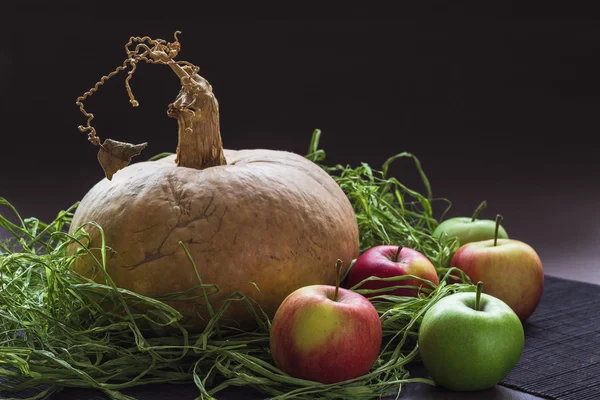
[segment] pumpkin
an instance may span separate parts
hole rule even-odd
[[[167,61],[182,80],[182,88],[174,103],[170,104],[167,113],[178,121],[179,144],[175,155],[152,161],[137,162],[112,171],[106,160],[103,165],[107,176],[92,187],[77,207],[70,228],[72,234],[82,226],[90,236],[89,248],[100,246],[100,230],[86,224],[92,220],[103,228],[107,249],[106,272],[117,286],[153,298],[197,288],[199,284],[198,273],[204,284],[217,284],[219,290],[208,297],[215,312],[232,293],[240,292],[272,317],[284,298],[299,287],[315,284],[336,284],[336,259],[343,261],[343,274],[359,251],[358,226],[351,204],[337,183],[320,167],[303,156],[285,151],[263,149],[223,150],[219,124],[219,107],[211,86],[193,67]],[[202,330],[206,325],[209,315],[201,290],[195,289],[196,300],[166,302],[181,312],[184,324],[191,330]],[[240,302],[233,302],[223,316],[225,323],[248,327],[256,322]],[[89,255],[81,255],[73,262],[74,271],[103,283],[104,277]],[[108,140],[99,153],[99,160],[114,157],[121,163],[123,156],[111,146],[121,143]],[[164,52],[155,49],[151,55],[156,59],[165,60]],[[196,271],[180,243],[184,245],[195,264]]]

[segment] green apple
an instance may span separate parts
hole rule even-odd
[[[369,372],[378,357],[382,341],[382,327],[378,313],[370,301],[359,293],[339,287],[341,264],[338,259],[338,277],[336,286],[326,285],[313,285],[300,288],[288,295],[277,310],[273,318],[270,336],[270,349],[275,365],[284,372],[293,377],[329,384],[349,380],[363,375]]]
[[[521,356],[524,346],[524,331],[521,321],[508,305],[499,299],[482,293],[482,282],[477,285],[477,292],[463,292],[450,295],[440,300],[425,313],[418,334],[420,356],[424,366],[434,381],[441,386],[454,391],[475,391],[487,389],[497,384],[514,368]]]
[[[432,236],[439,238],[444,233],[450,237],[457,237],[459,241],[459,245],[479,241],[486,240],[494,238],[495,224],[495,220],[485,219],[478,219],[479,214],[488,205],[484,200],[477,208],[471,217],[457,217],[451,218],[440,223],[434,231]],[[508,234],[504,228],[500,226],[498,233],[498,238],[508,238]]]

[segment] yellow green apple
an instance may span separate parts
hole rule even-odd
[[[282,371],[294,377],[324,383],[337,383],[368,374],[378,357],[382,340],[382,327],[378,313],[369,300],[359,293],[339,287],[339,272],[337,286],[327,285],[313,285],[300,288],[288,295],[277,310],[273,318],[270,336],[270,347],[274,363]]]
[[[539,303],[544,289],[544,274],[543,265],[539,256],[535,250],[525,242],[513,239],[493,239],[469,243],[460,247],[452,257],[451,266],[461,270],[474,282],[482,281],[485,285],[484,292],[507,303],[522,321],[526,320],[533,314]],[[498,225],[503,217],[498,215],[497,221]]]

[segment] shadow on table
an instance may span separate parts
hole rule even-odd
[[[414,383],[403,386],[400,399],[408,400],[421,400],[425,399],[438,400],[528,400],[540,399],[538,397],[509,389],[498,385],[488,390],[473,392],[453,392],[442,388],[420,383]],[[190,400],[195,400],[199,396],[198,389],[193,385],[180,385],[161,384],[137,387],[133,389],[123,390],[123,393],[134,397],[139,400],[161,400],[165,399]],[[263,400],[269,397],[251,389],[232,387],[219,392],[216,396],[218,400]],[[67,389],[51,398],[62,400],[107,400],[105,396],[97,391],[85,389]],[[426,373],[422,365],[410,365],[411,376],[418,377],[425,377]],[[391,400],[396,396],[389,396],[384,400]]]

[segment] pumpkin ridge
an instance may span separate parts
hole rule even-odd
[[[126,269],[130,271],[134,270],[140,266],[147,263],[158,260],[162,258],[167,257],[172,255],[174,254],[163,254],[159,252],[155,252],[157,253],[145,253],[145,256],[143,260],[136,264],[129,266],[123,266],[119,267],[122,268]]]
[[[143,260],[133,265],[124,265],[119,267],[130,271],[150,262],[156,261],[164,257],[170,257],[176,254],[176,252],[166,254],[162,253],[162,248],[166,242],[176,229],[184,228],[193,223],[201,220],[205,220],[212,216],[216,210],[213,210],[210,214],[206,214],[206,212],[214,200],[214,194],[210,199],[205,211],[202,215],[193,218],[183,223],[179,222],[168,231],[160,245],[158,247],[157,251],[152,253],[145,253],[145,256]],[[215,232],[205,241],[199,242],[194,241],[194,237],[182,242],[184,244],[189,245],[210,243],[220,231],[222,224],[222,220],[227,212],[229,206],[226,206],[222,214],[219,218]]]

